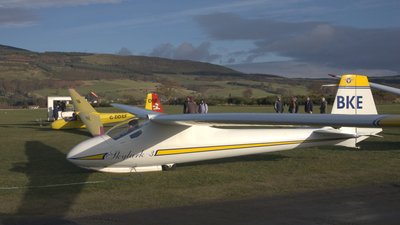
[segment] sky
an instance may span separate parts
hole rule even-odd
[[[293,77],[326,77],[328,73],[338,74],[349,73],[360,73],[370,76],[400,75],[400,0],[335,0],[209,0],[195,1],[173,0],[164,1],[128,0],[0,0],[0,44],[13,46],[39,52],[52,51],[103,53],[126,55],[140,55],[200,61],[227,66],[243,72],[272,74]]]

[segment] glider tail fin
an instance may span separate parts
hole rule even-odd
[[[348,74],[341,77],[337,93],[334,104],[332,110],[332,114],[377,114],[377,112],[375,104],[370,87],[367,76],[359,75]]]
[[[337,93],[332,110],[331,114],[377,114],[377,111],[373,97],[368,80],[367,76],[350,74],[342,76],[339,84]],[[345,141],[347,142],[340,145],[351,147],[355,147],[355,144],[365,139],[382,131],[382,128],[365,128],[347,127],[343,127],[339,130],[344,133],[350,133],[355,135],[355,141]]]
[[[146,99],[146,104],[145,109],[150,110],[157,112],[163,113],[163,108],[160,100],[157,93],[148,93]]]

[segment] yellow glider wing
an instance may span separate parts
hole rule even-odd
[[[77,114],[85,125],[86,125],[86,127],[93,136],[97,136],[103,134],[104,132],[103,124],[101,123],[101,119],[99,113],[88,103],[86,99],[81,96],[73,89],[69,89],[70,96],[71,96],[74,107]]]

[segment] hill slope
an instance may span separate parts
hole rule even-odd
[[[40,78],[56,78],[66,80],[105,79],[130,78],[140,75],[169,74],[215,75],[238,75],[242,73],[225,67],[208,63],[180,60],[173,60],[161,58],[140,56],[122,56],[107,54],[70,53],[52,52],[39,53],[8,46],[0,45],[0,78],[11,79],[18,78],[18,79],[31,77]]]

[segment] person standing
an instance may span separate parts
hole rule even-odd
[[[58,101],[55,105],[55,106],[53,110],[53,116],[54,120],[58,120],[60,108]]]
[[[208,112],[208,107],[207,103],[205,103],[203,99],[202,99],[199,105],[198,112],[199,113],[203,114],[207,114]]]
[[[186,109],[186,112],[184,113],[191,114],[198,113],[198,107],[195,101],[193,101],[192,97],[188,97],[188,101]]]
[[[183,113],[186,114],[187,113],[188,105],[190,97],[189,96],[187,97],[186,98],[183,104]]]
[[[323,96],[321,99],[320,109],[320,113],[323,114],[327,113],[326,112],[327,106],[327,102]]]
[[[310,101],[310,97],[307,97],[307,100],[306,100],[304,109],[306,113],[312,114],[313,112],[313,104],[311,100]]]
[[[296,97],[292,97],[291,101],[289,105],[288,111],[290,112],[288,113],[298,113],[298,106],[297,99]]]
[[[281,100],[281,97],[279,96],[278,95],[277,99],[274,104],[274,109],[276,113],[283,113],[283,104]]]

